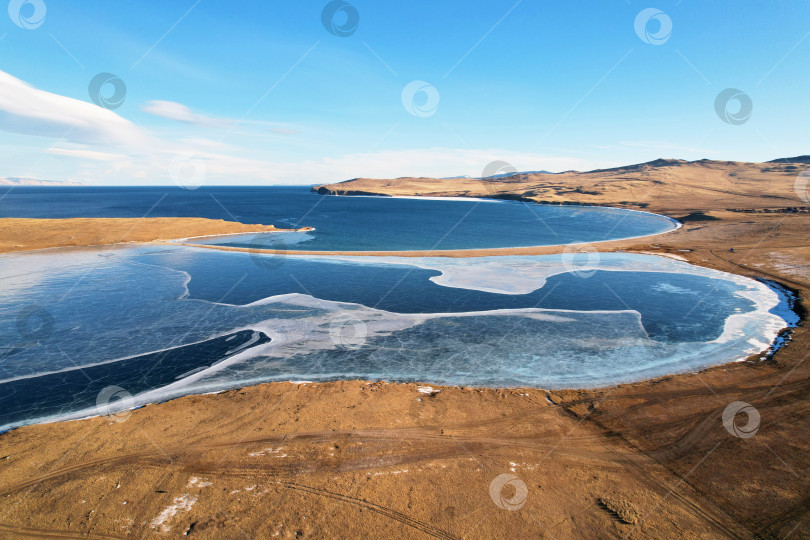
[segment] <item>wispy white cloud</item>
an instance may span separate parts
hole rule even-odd
[[[472,177],[479,177],[490,162],[500,160],[510,163],[519,171],[547,170],[555,172],[574,169],[581,170],[619,166],[615,161],[592,161],[576,158],[568,158],[513,152],[495,149],[473,149],[432,148],[428,149],[384,150],[375,152],[359,153],[306,161],[278,161],[270,162],[260,159],[241,158],[214,152],[196,152],[196,157],[206,163],[207,181],[211,184],[220,184],[235,180],[247,183],[267,183],[310,184],[335,182],[358,177],[393,178],[406,176],[443,177],[466,175]]]
[[[124,159],[128,159],[128,156],[118,153],[103,152],[99,151],[80,148],[71,148],[54,146],[50,148],[46,151],[48,154],[55,155],[72,157],[82,159],[97,161],[112,161]]]
[[[301,131],[297,129],[277,127],[269,127],[268,130],[269,132],[281,135],[296,135],[301,133]]]
[[[228,128],[236,125],[236,121],[228,119],[224,119],[216,118],[195,112],[187,106],[177,102],[158,100],[152,100],[143,105],[141,109],[145,112],[156,116],[201,127],[222,128]]]
[[[519,171],[547,170],[554,172],[569,170],[589,170],[594,168],[616,166],[614,161],[595,161],[577,158],[550,156],[494,149],[429,148],[425,149],[385,150],[374,152],[352,154],[301,163],[279,164],[279,168],[287,169],[286,173],[291,177],[308,175],[313,178],[317,178],[316,182],[342,180],[357,177],[392,178],[405,176],[444,177],[465,175],[472,177],[480,176],[485,168],[490,162],[498,160],[507,162]]]
[[[674,143],[663,141],[625,141],[620,144],[629,147],[635,147],[651,149],[672,150],[680,152],[689,152],[701,154],[712,154],[716,152],[710,150],[687,146],[679,145]]]
[[[177,102],[160,100],[152,100],[140,107],[146,113],[163,118],[204,128],[223,129],[232,129],[242,125],[257,128],[263,131],[280,135],[295,135],[301,133],[300,130],[278,123],[215,117],[198,112],[183,104]]]
[[[671,142],[663,141],[622,141],[615,145],[594,145],[595,148],[606,150],[613,150],[623,148],[640,148],[656,150],[662,150],[675,151],[679,153],[683,152],[699,154],[703,155],[716,154],[716,151],[687,146],[679,145]]]
[[[192,145],[189,140],[178,143],[166,142],[162,148],[120,159],[113,153],[89,153],[81,159],[84,153],[92,150],[58,149],[50,153],[73,158],[82,163],[80,177],[94,179],[102,183],[131,183],[168,184],[176,183],[177,179],[172,177],[185,162],[192,168],[201,165],[205,172],[204,185],[312,184],[337,182],[357,177],[392,178],[407,176],[442,177],[461,176],[479,177],[489,162],[497,160],[507,161],[520,171],[548,170],[554,172],[574,169],[585,170],[614,167],[621,164],[613,161],[596,162],[574,158],[563,158],[511,152],[495,149],[463,149],[441,148],[401,150],[385,150],[301,161],[285,160],[270,160],[260,156],[241,156],[231,152],[231,148],[197,140]],[[69,164],[65,164],[64,170],[69,170]]]
[[[465,175],[477,178],[490,161],[504,160],[520,171],[542,170],[559,171],[574,169],[584,170],[619,165],[611,161],[592,161],[578,158],[549,156],[492,149],[435,148],[386,150],[340,155],[309,160],[271,159],[269,152],[279,150],[260,146],[249,148],[229,145],[218,139],[191,135],[171,138],[147,131],[113,112],[90,103],[40,90],[0,71],[0,129],[48,138],[57,142],[36,152],[35,148],[25,147],[32,161],[18,164],[19,174],[50,178],[80,178],[92,183],[117,184],[170,184],[178,180],[172,176],[188,161],[202,165],[206,172],[204,183],[212,185],[243,184],[309,184],[334,182],[357,177],[388,178],[406,176],[444,177]],[[177,102],[151,101],[143,108],[146,112],[190,125],[217,128],[234,127],[236,120],[216,118],[196,112]],[[290,134],[298,132],[287,125],[247,121],[246,125],[263,127],[258,131]],[[15,174],[7,163],[5,174]],[[43,153],[51,159],[40,159]]]
[[[38,89],[0,70],[0,127],[8,131],[23,134],[47,137],[103,146],[116,145],[139,145],[144,143],[146,139],[145,134],[135,125],[111,111],[90,103],[52,93]]]

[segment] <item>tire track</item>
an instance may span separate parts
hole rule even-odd
[[[7,496],[37,484],[98,467],[102,470],[117,467],[159,468],[164,470],[169,463],[177,467],[176,472],[195,474],[263,479],[271,481],[290,489],[330,498],[370,510],[437,538],[453,538],[448,533],[389,508],[345,495],[284,480],[283,476],[299,475],[309,467],[314,471],[322,467],[305,459],[301,463],[269,466],[264,462],[257,463],[256,468],[224,464],[209,465],[197,461],[207,450],[284,442],[288,443],[319,444],[341,437],[363,442],[396,440],[411,441],[425,446],[417,455],[404,455],[404,460],[415,462],[459,456],[458,442],[463,442],[479,452],[497,450],[501,448],[519,448],[538,451],[552,450],[557,455],[589,460],[612,465],[620,464],[632,468],[649,486],[657,486],[659,493],[666,493],[669,489],[659,475],[646,470],[650,465],[661,467],[652,457],[646,455],[619,437],[610,435],[571,437],[567,440],[571,448],[559,448],[557,443],[538,441],[538,435],[517,438],[449,436],[432,433],[420,428],[323,431],[266,436],[246,441],[202,443],[166,449],[165,454],[154,449],[86,461],[30,479],[2,490],[0,496]],[[344,460],[336,466],[335,471],[346,472],[398,465],[397,457],[379,455]],[[669,494],[712,527],[720,530],[731,537],[740,538],[746,536],[704,510],[692,500],[679,494]],[[596,449],[583,449],[575,441],[601,441],[605,443]],[[622,453],[616,442],[630,450],[626,454]],[[551,433],[539,437],[552,439]]]
[[[163,451],[149,450],[90,460],[38,476],[0,490],[0,497],[4,497],[22,489],[28,488],[43,482],[96,467],[107,468],[118,465],[139,463],[143,467],[163,467],[170,462],[181,463],[183,455],[193,454],[195,450],[207,450],[237,446],[241,447],[259,444],[289,442],[301,439],[307,442],[321,443],[343,435],[360,440],[398,440],[439,443],[455,446],[460,442],[470,445],[475,445],[481,449],[500,447],[522,448],[541,451],[552,450],[557,455],[603,462],[614,462],[614,453],[588,450],[576,447],[561,450],[556,443],[536,442],[529,440],[482,437],[472,437],[441,435],[415,432],[411,427],[404,430],[391,430],[387,429],[352,431],[325,431],[295,434],[282,434],[244,441],[205,443],[165,449]],[[362,470],[380,465],[378,461],[366,459],[367,464],[358,459],[360,467],[345,463],[341,470]],[[434,452],[420,455],[408,462],[445,457],[453,457],[457,452],[444,452]],[[568,437],[568,442],[591,441],[599,437]],[[211,474],[219,474],[221,468],[217,467]],[[158,463],[151,462],[156,458]]]
[[[450,540],[457,538],[448,533],[425,522],[410,517],[402,513],[387,507],[376,504],[365,500],[336,493],[324,489],[288,482],[279,483],[286,488],[297,491],[333,499],[372,511],[427,534],[435,538]]]
[[[18,527],[10,525],[0,524],[0,532],[24,536],[29,536],[35,538],[56,538],[97,539],[101,540],[110,539],[121,539],[126,537],[122,536],[104,535],[89,533],[77,533],[68,531],[52,529],[41,529]]]
[[[802,289],[810,287],[810,284],[794,280],[781,275],[773,274],[758,268],[753,268],[742,264],[736,263],[717,254],[711,249],[708,251],[715,257],[733,266],[747,270],[754,273],[764,275],[777,281],[787,283],[794,287]]]

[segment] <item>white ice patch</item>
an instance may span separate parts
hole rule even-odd
[[[209,487],[213,485],[213,483],[199,478],[195,476],[191,476],[187,484],[188,488],[194,487],[201,488]]]
[[[397,475],[407,473],[409,472],[408,468],[403,470],[389,471],[376,472],[372,473],[367,473],[367,476],[373,477],[387,475]]]
[[[676,286],[666,282],[660,282],[651,287],[651,289],[657,292],[661,292],[670,294],[693,295],[697,295],[701,294],[696,291]]]
[[[572,271],[559,255],[478,257],[470,258],[432,257],[411,257],[317,256],[297,256],[304,259],[327,260],[371,264],[389,264],[415,266],[422,269],[439,271],[442,275],[429,278],[435,283],[442,286],[504,294],[517,295],[529,294],[543,287],[548,278]],[[597,266],[598,271],[629,272],[644,272],[690,274],[731,281],[747,285],[750,279],[695,265],[682,261],[660,256],[625,253],[602,253]]]
[[[173,504],[167,507],[157,516],[151,522],[151,527],[161,532],[168,533],[172,528],[166,523],[181,511],[188,512],[197,501],[197,497],[188,494],[184,494],[173,500]]]
[[[278,458],[282,458],[287,457],[287,453],[282,453],[283,447],[279,447],[277,448],[267,448],[262,450],[249,453],[249,457],[259,457],[271,455]]]

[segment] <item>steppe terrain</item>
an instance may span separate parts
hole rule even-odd
[[[3,537],[68,537],[195,536],[203,538],[327,537],[480,538],[807,538],[810,531],[810,333],[800,325],[789,344],[764,361],[760,356],[694,373],[595,390],[479,389],[352,381],[317,384],[272,383],[213,395],[189,396],[110,417],[19,428],[0,436],[0,526]],[[641,208],[681,219],[682,229],[654,237],[599,244],[599,250],[626,250],[682,257],[694,263],[744,275],[773,279],[793,289],[807,306],[810,301],[810,215],[795,209],[810,205],[802,196],[800,174],[809,166],[805,157],[786,162],[765,164],[663,161],[605,171],[551,175],[523,175],[493,180],[451,179],[356,180],[322,187],[321,193],[491,196],[555,203],[582,203]],[[745,432],[746,415],[737,415],[737,436],[721,422],[724,410],[736,400],[751,404],[761,415],[757,430]],[[496,251],[500,253],[553,253],[563,247]],[[444,255],[492,255],[493,249]]]
[[[342,194],[378,194],[396,196],[459,196],[515,199],[547,204],[585,204],[643,209],[659,213],[705,211],[729,209],[780,208],[810,205],[798,197],[794,189],[797,177],[810,167],[810,155],[767,163],[749,163],[702,160],[693,162],[663,158],[648,163],[588,172],[567,172],[555,174],[515,174],[507,177],[438,179],[432,178],[403,178],[384,180],[360,178],[340,183],[317,186],[313,189],[321,193]]]

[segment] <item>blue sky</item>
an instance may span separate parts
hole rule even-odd
[[[121,2],[13,0],[0,30],[2,177],[26,177],[105,184],[207,183],[211,184],[316,183],[357,177],[478,175],[489,161],[501,158],[520,170],[586,169],[645,161],[661,157],[757,161],[808,153],[810,71],[810,1],[661,1],[654,3],[618,0],[549,2],[536,0],[478,2],[445,1],[377,2],[356,0],[337,12],[335,23],[339,29],[353,8],[360,19],[355,31],[343,37],[328,32],[321,20],[327,1],[241,2],[194,0]],[[127,85],[122,106],[111,110],[93,104],[87,86],[98,73],[112,73]],[[750,118],[736,125],[722,121],[715,109],[716,95],[730,87],[749,95],[753,108]],[[425,81],[439,100],[436,108],[422,91],[403,101],[403,90],[413,81]],[[658,10],[639,36],[633,23],[650,6]],[[662,16],[671,22],[672,33],[660,36]],[[732,100],[728,109],[733,116],[740,105]]]

